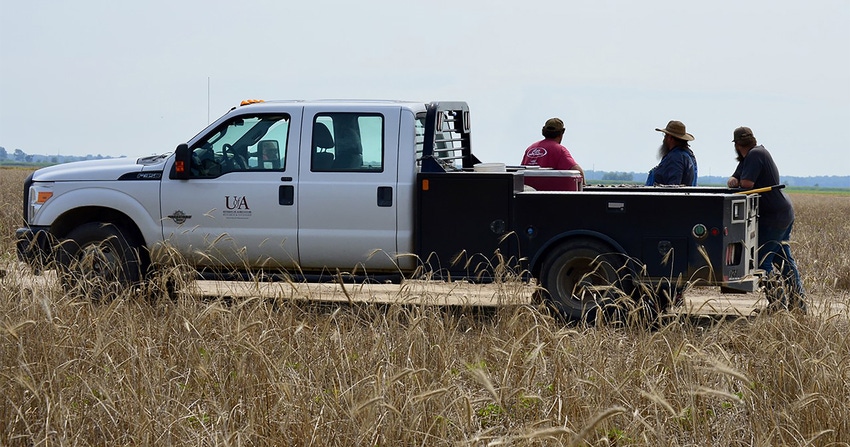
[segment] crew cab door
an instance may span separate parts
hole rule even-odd
[[[294,267],[298,260],[297,229],[298,220],[296,203],[301,119],[301,107],[294,105],[271,109],[259,107],[247,108],[244,114],[228,115],[190,142],[192,153],[191,172],[189,180],[176,180],[164,176],[161,192],[161,217],[163,236],[171,245],[195,265],[237,269],[265,267],[271,268]]]
[[[399,109],[394,109],[388,114],[386,106],[379,108],[359,105],[354,109],[344,106],[305,106],[302,133],[298,204],[299,222],[298,244],[302,268],[309,269],[326,267],[343,269],[349,271],[359,265],[365,267],[368,273],[383,271],[397,271],[394,255],[397,251],[398,169],[398,157]]]

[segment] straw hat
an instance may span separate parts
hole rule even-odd
[[[686,127],[681,121],[671,120],[664,129],[656,128],[655,130],[672,136],[679,139],[687,141],[692,141],[695,139],[694,136],[686,132]]]

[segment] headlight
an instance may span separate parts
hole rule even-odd
[[[29,223],[32,223],[36,214],[45,203],[53,197],[53,183],[41,183],[39,184],[33,184],[30,188],[28,196],[30,201],[27,217],[29,218]]]

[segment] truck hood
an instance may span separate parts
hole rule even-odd
[[[125,176],[140,172],[162,171],[166,161],[172,154],[164,154],[139,158],[121,158],[81,161],[55,165],[37,170],[33,175],[33,181],[113,181]]]

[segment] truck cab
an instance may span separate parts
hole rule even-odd
[[[254,103],[234,109],[188,142],[188,155],[183,162],[188,168],[178,176],[172,156],[162,169],[170,174],[162,178],[161,207],[162,237],[196,265],[301,269],[305,271],[340,268],[348,271],[358,264],[372,272],[390,272],[412,268],[413,259],[394,255],[413,252],[413,185],[416,165],[417,119],[424,119],[425,105],[417,103],[352,101],[276,102]]]

